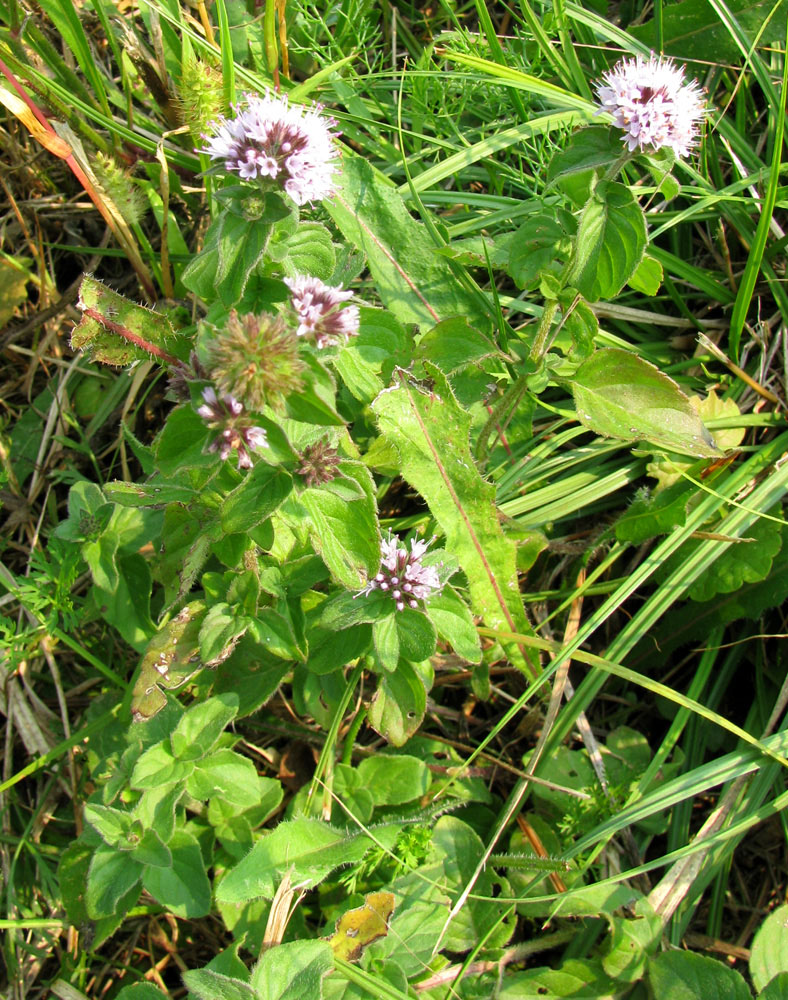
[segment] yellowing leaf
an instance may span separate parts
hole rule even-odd
[[[388,922],[395,907],[395,896],[390,892],[382,891],[368,894],[363,905],[343,914],[337,922],[334,934],[328,939],[335,956],[348,961],[354,961],[359,958],[364,948],[373,941],[386,935],[388,931]]]

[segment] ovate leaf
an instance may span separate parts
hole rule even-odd
[[[759,928],[752,943],[749,971],[757,991],[761,991],[778,973],[788,973],[788,905],[782,905],[768,915]]]
[[[720,453],[713,439],[687,397],[673,380],[646,361],[630,352],[614,348],[607,348],[597,351],[579,368],[571,383],[578,417],[583,424],[599,434],[629,440],[646,440],[661,447],[696,457],[717,457]]]
[[[633,194],[625,185],[610,181],[599,181],[582,213],[577,235],[576,257],[568,279],[588,301],[608,300],[614,298],[634,273],[642,258],[647,242],[645,217]]]
[[[647,979],[654,996],[674,1000],[751,1000],[751,994],[741,974],[725,965],[721,961],[688,951],[669,951],[650,959],[647,975]]]

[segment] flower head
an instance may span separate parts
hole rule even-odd
[[[672,148],[677,156],[687,156],[696,143],[699,124],[706,113],[701,89],[695,81],[684,84],[684,71],[671,60],[651,54],[647,60],[640,55],[632,59],[623,59],[611,70],[606,73],[596,87],[601,111],[607,111],[613,116],[614,124],[625,132],[623,139],[630,151],[650,149],[655,151],[665,146]]]
[[[222,392],[235,394],[248,409],[259,410],[266,404],[280,409],[287,396],[300,390],[303,383],[302,377],[305,367],[298,355],[298,340],[283,318],[266,313],[240,315],[233,309],[223,328],[209,344],[209,367],[211,376]]]
[[[263,97],[247,94],[244,107],[235,106],[236,118],[223,117],[211,124],[213,136],[204,136],[208,141],[206,147],[200,150],[215,160],[223,161],[226,171],[236,171],[245,180],[266,179],[283,189],[298,206],[323,199],[333,194],[337,155],[332,128],[337,124],[335,119],[321,115],[321,105],[308,108],[289,104],[287,97],[266,92]]]
[[[378,572],[362,593],[366,595],[377,589],[390,594],[395,601],[397,610],[402,610],[407,606],[418,609],[418,601],[427,601],[432,594],[441,590],[442,586],[435,566],[422,566],[422,559],[430,543],[422,540],[411,539],[411,551],[394,536],[381,541],[381,551],[382,561]]]
[[[330,482],[340,474],[337,468],[342,458],[336,449],[330,445],[329,439],[325,438],[306,447],[300,455],[300,465],[295,471],[305,478],[307,487],[312,487],[322,483]]]
[[[249,451],[268,446],[267,437],[264,428],[252,425],[249,419],[243,416],[244,406],[231,395],[227,394],[219,398],[212,387],[208,387],[203,390],[203,404],[197,408],[197,412],[207,423],[210,428],[219,430],[219,434],[208,447],[209,452],[219,452],[222,461],[227,459],[233,451],[238,453],[238,468],[251,468],[253,463]]]
[[[341,306],[344,302],[353,297],[353,292],[325,284],[317,278],[299,275],[292,279],[286,278],[285,282],[291,290],[291,304],[299,319],[297,335],[307,337],[313,337],[318,348],[322,348],[343,342],[349,337],[357,334],[359,326],[359,311],[357,306]]]

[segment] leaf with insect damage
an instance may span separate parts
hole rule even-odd
[[[177,336],[168,317],[132,302],[87,274],[80,287],[78,306],[82,313],[82,319],[72,332],[71,345],[74,350],[83,350],[95,360],[111,365],[122,366],[141,360],[157,360],[162,363],[175,364],[188,355],[189,341]]]
[[[187,605],[151,639],[142,661],[139,677],[133,691],[131,708],[134,721],[145,721],[158,713],[166,705],[166,696],[163,689],[176,689],[184,684],[202,668],[199,636],[206,609],[204,602],[196,601]]]

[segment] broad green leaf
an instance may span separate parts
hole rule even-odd
[[[192,772],[194,765],[192,761],[182,761],[175,758],[169,746],[167,741],[162,741],[147,749],[138,759],[135,765],[130,778],[131,787],[143,790],[164,788],[184,782]]]
[[[471,663],[479,663],[482,655],[480,639],[471,614],[465,603],[453,589],[447,586],[438,594],[431,597],[425,612],[435,627],[440,638],[451,645],[457,655]]]
[[[397,627],[396,612],[387,614],[374,622],[372,628],[372,634],[373,646],[377,660],[382,668],[386,671],[391,672],[396,670],[399,663],[400,653],[400,646],[399,631]]]
[[[415,358],[425,359],[433,363],[448,376],[480,360],[500,353],[497,347],[488,337],[471,326],[464,317],[456,317],[439,322],[420,339],[415,352]]]
[[[411,339],[397,318],[385,310],[362,306],[359,310],[359,331],[356,337],[351,338],[334,361],[334,366],[353,395],[364,403],[370,402],[383,388],[395,365],[406,367],[410,360]]]
[[[144,870],[143,865],[133,859],[128,852],[122,852],[108,846],[102,845],[95,850],[88,873],[87,888],[85,899],[88,916],[93,920],[115,914],[121,899],[132,892],[139,884]]]
[[[583,361],[593,353],[595,340],[599,331],[599,326],[596,316],[590,306],[581,298],[577,294],[574,289],[564,289],[559,299],[562,310],[562,331],[569,335],[571,342],[571,347],[567,353],[574,361]]]
[[[765,919],[756,933],[751,946],[749,970],[753,983],[757,991],[764,990],[771,980],[780,973],[788,973],[788,905],[782,905],[770,913]]]
[[[209,969],[201,969],[184,971],[183,978],[186,987],[201,1000],[260,1000],[258,994],[246,983],[242,980],[227,976]]]
[[[338,192],[324,206],[344,236],[366,255],[376,288],[385,306],[402,322],[430,326],[443,319],[458,315],[465,316],[474,327],[487,330],[491,322],[482,300],[460,284],[449,261],[435,253],[435,245],[425,226],[411,217],[394,185],[364,158],[346,155],[343,159]]]
[[[168,868],[146,868],[143,877],[143,886],[156,900],[177,916],[185,918],[195,918],[205,916],[210,912],[211,900],[211,889],[198,841],[189,833],[183,830],[176,830],[168,845],[172,855],[172,866]]]
[[[605,975],[598,961],[571,959],[562,963],[561,968],[554,970],[546,967],[530,969],[524,972],[515,972],[505,978],[498,996],[500,1000],[581,1000],[610,1000],[621,995],[621,991],[615,982]]]
[[[0,328],[5,327],[14,314],[17,307],[27,299],[26,285],[30,278],[29,266],[32,262],[28,259],[17,257],[13,263],[8,260],[0,260]]]
[[[222,505],[220,518],[223,531],[229,534],[240,532],[247,532],[267,519],[279,506],[292,490],[292,478],[283,470],[271,466],[259,461],[246,476],[241,484],[228,494]]]
[[[634,273],[642,258],[647,242],[645,217],[633,194],[622,184],[611,181],[599,181],[582,213],[577,235],[576,256],[567,280],[589,301],[608,300],[613,299]]]
[[[268,654],[285,659],[303,661],[306,657],[305,650],[301,648],[294,632],[291,620],[272,608],[262,608],[250,623],[250,632],[254,639]]]
[[[210,304],[218,298],[228,308],[234,306],[241,298],[252,271],[260,261],[271,234],[272,221],[246,219],[230,211],[223,211],[213,221],[206,234],[204,248],[183,271],[182,282],[191,291]]]
[[[549,183],[558,185],[572,200],[576,205],[581,206],[585,204],[591,192],[591,184],[595,173],[608,167],[621,156],[621,144],[617,133],[608,126],[592,125],[574,132],[567,144],[554,154],[548,166],[547,177]]]
[[[783,1000],[788,994],[788,972],[782,972],[773,978],[758,995],[757,1000]]]
[[[186,711],[179,721],[170,738],[172,751],[176,758],[183,761],[191,761],[200,759],[210,752],[227,725],[235,718],[238,708],[238,698],[230,693],[224,693],[195,704]]]
[[[396,626],[399,638],[399,647],[400,655],[413,662],[420,662],[426,660],[435,653],[437,636],[435,628],[429,617],[422,612],[411,608],[406,607],[396,612],[395,617]]]
[[[184,483],[172,483],[160,478],[156,478],[149,482],[141,483],[114,481],[106,484],[103,489],[107,499],[122,506],[139,507],[162,505],[172,502],[188,503],[194,498],[196,491],[190,486]]]
[[[139,676],[133,691],[131,706],[133,719],[138,722],[150,718],[163,708],[166,703],[166,697],[162,689],[176,689],[185,683],[201,668],[198,637],[206,606],[200,601],[190,603],[184,608],[151,639],[141,664]]]
[[[637,901],[634,916],[612,916],[611,921],[612,925],[606,952],[602,959],[603,970],[613,979],[619,982],[635,983],[643,977],[648,957],[656,951],[663,933],[662,921],[645,899]]]
[[[218,750],[199,761],[187,782],[186,789],[191,796],[200,801],[209,801],[217,798],[241,811],[254,807],[260,800],[260,790],[256,768],[251,760],[227,748]]]
[[[634,500],[616,523],[615,530],[617,540],[639,544],[660,534],[666,534],[675,527],[685,523],[687,505],[690,499],[691,488],[682,480],[651,497],[646,495]]]
[[[157,437],[154,446],[157,467],[166,475],[172,474],[185,467],[215,465],[219,463],[217,455],[205,452],[205,447],[212,435],[206,424],[189,403],[170,412],[161,434]]]
[[[89,869],[94,850],[90,845],[80,839],[71,842],[61,853],[57,869],[57,877],[62,901],[68,920],[75,926],[79,926],[88,920],[85,896]]]
[[[117,558],[118,581],[113,593],[95,586],[92,596],[97,609],[103,618],[117,629],[123,638],[138,652],[142,651],[156,632],[156,627],[150,615],[150,602],[152,587],[152,580],[149,565],[146,559],[138,553],[130,553]]]
[[[151,866],[159,868],[169,868],[172,864],[172,856],[170,851],[156,831],[152,829],[144,831],[137,844],[131,853],[135,860],[146,866]]]
[[[333,969],[333,952],[328,942],[321,940],[303,940],[286,942],[264,951],[252,972],[251,984],[259,1000],[320,1000],[322,993],[321,980]]]
[[[770,573],[774,557],[779,553],[782,546],[781,525],[767,519],[759,519],[747,532],[747,537],[754,539],[729,546],[695,582],[688,593],[694,601],[707,601],[719,594],[736,592],[745,584],[766,580]],[[680,552],[686,557],[686,550],[683,546]]]
[[[122,849],[129,849],[128,837],[134,822],[133,816],[128,812],[90,802],[85,805],[84,814],[85,820],[90,823],[108,845]]]
[[[163,1000],[166,995],[156,987],[148,983],[136,983],[130,986],[123,987],[116,996],[116,1000]]]
[[[217,890],[217,900],[227,903],[241,903],[261,897],[271,900],[284,874],[290,871],[292,882],[306,887],[317,885],[338,867],[359,861],[373,845],[373,840],[366,835],[332,827],[317,820],[299,818],[291,821],[281,823],[257,842],[251,852],[222,879]],[[394,825],[374,829],[375,839],[391,848],[399,832],[400,826]]]
[[[286,245],[287,256],[281,261],[287,276],[306,275],[314,276],[328,283],[336,266],[336,255],[329,231],[322,224],[315,222],[301,221],[295,233],[288,238]]]
[[[647,980],[654,996],[674,1000],[751,1000],[751,994],[741,974],[715,959],[687,951],[669,951],[660,954],[648,962]]]
[[[467,577],[473,610],[482,616],[490,629],[530,634],[531,630],[524,611],[517,580],[514,544],[502,531],[495,506],[495,489],[480,476],[469,447],[470,417],[458,404],[445,377],[437,367],[425,362],[427,373],[434,381],[434,390],[411,380],[406,372],[397,369],[395,386],[379,395],[373,404],[382,432],[399,452],[403,475],[422,495],[445,535],[447,551],[456,557]],[[504,641],[505,650],[514,663],[531,671],[533,661],[512,642]]]
[[[308,634],[309,654],[307,664],[310,671],[317,674],[329,673],[337,670],[361,656],[368,650],[371,642],[371,630],[367,622],[338,631],[315,626],[310,629]]]
[[[72,332],[71,345],[73,349],[86,351],[93,359],[107,364],[122,366],[138,360],[155,360],[171,364],[188,356],[189,340],[176,335],[166,314],[153,311],[130,301],[90,276],[85,276],[80,287],[79,307],[82,312],[82,319]]]
[[[368,717],[369,724],[387,740],[395,746],[402,746],[417,731],[426,712],[426,690],[423,682],[410,663],[401,659],[395,671],[382,674],[379,678],[378,687],[370,705]]]
[[[418,799],[425,794],[430,784],[430,775],[426,764],[419,758],[403,754],[379,754],[365,759],[359,763],[358,772],[362,779],[364,786],[370,790],[376,805],[400,805]]]
[[[509,271],[518,288],[530,288],[537,286],[545,271],[551,270],[551,266],[556,259],[559,246],[566,236],[563,227],[556,218],[555,212],[546,209],[529,216],[526,221],[514,234],[511,241]]]
[[[666,5],[661,16],[662,51],[683,61],[708,59],[711,52],[719,62],[737,62],[742,56],[734,38],[713,7],[707,0],[684,0],[678,3]],[[741,28],[754,41],[757,36],[759,47],[785,41],[786,0],[726,0],[726,6]],[[628,26],[627,31],[639,41],[651,46],[655,37],[655,26],[653,18],[641,24]]]
[[[655,296],[662,282],[663,276],[662,264],[653,257],[646,254],[640,262],[635,271],[628,280],[629,286],[635,290],[650,296]]]
[[[597,351],[579,368],[571,382],[578,417],[583,424],[598,434],[629,440],[645,440],[660,447],[697,457],[717,457],[720,453],[708,431],[688,399],[675,382],[652,365],[633,353],[615,348],[607,348]]]
[[[362,499],[346,502],[326,489],[308,488],[301,493],[299,501],[309,515],[310,523],[310,536],[316,550],[321,556],[337,582],[350,589],[357,589],[363,586],[367,579],[376,573],[380,564],[380,536],[374,499],[366,494]]]
[[[464,952],[484,941],[486,947],[495,948],[504,946],[514,930],[514,917],[512,913],[502,921],[503,914],[512,907],[506,898],[493,899],[505,885],[491,868],[486,868],[475,881],[473,891],[449,927],[444,944],[449,951]],[[443,888],[453,900],[457,898],[474,875],[484,850],[481,838],[468,824],[454,816],[442,816],[435,825],[432,844],[435,858],[442,866],[444,875]]]
[[[250,623],[250,619],[239,612],[236,607],[231,607],[227,603],[221,602],[211,606],[206,614],[200,629],[199,640],[201,661],[207,666],[213,666],[225,660],[233,650],[237,641],[246,631]]]
[[[395,899],[391,892],[383,891],[367,894],[363,904],[357,908],[345,911],[336,923],[335,930],[328,940],[334,954],[346,961],[356,961],[367,946],[388,933],[388,923],[394,908]]]

